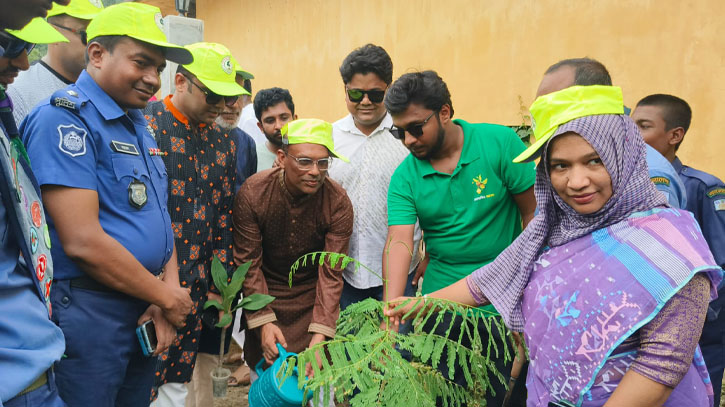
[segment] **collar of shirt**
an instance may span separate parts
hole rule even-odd
[[[81,92],[87,96],[105,120],[111,120],[119,118],[126,115],[136,124],[145,126],[146,122],[145,118],[139,109],[129,109],[126,114],[118,105],[95,81],[84,69],[76,82],[76,86]]]
[[[179,121],[185,125],[189,126],[189,121],[187,117],[183,113],[177,109],[171,100],[172,95],[167,95],[163,100],[164,105],[169,112],[171,112],[174,117]],[[198,127],[203,128],[207,126],[205,123],[199,123]]]
[[[469,123],[460,119],[456,119],[452,121],[461,127],[464,137],[463,145],[458,164],[450,176],[451,178],[459,172],[461,167],[477,160],[481,157],[480,156],[471,152],[472,150],[470,146],[474,142],[470,138],[466,136],[466,131]],[[422,167],[421,172],[423,177],[434,174],[441,174],[434,169],[429,160],[421,160],[416,158]]]
[[[355,125],[353,116],[349,114],[339,122],[339,126],[340,130],[356,135],[365,137],[365,134],[360,131]],[[390,128],[393,124],[392,118],[390,114],[386,112],[386,114],[382,121],[379,125],[370,135],[370,137],[380,134],[384,133],[386,128]]]
[[[682,171],[684,166],[678,157],[675,157],[674,161],[671,162],[672,166],[679,175]]]

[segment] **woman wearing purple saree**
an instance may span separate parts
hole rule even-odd
[[[717,296],[716,288],[722,276],[691,213],[668,207],[666,197],[657,191],[648,176],[644,143],[633,121],[624,114],[620,88],[599,86],[576,86],[538,98],[530,109],[536,124],[536,142],[516,160],[527,161],[540,157],[535,187],[539,213],[518,238],[496,260],[456,283],[428,295],[473,306],[492,302],[511,330],[524,332],[531,361],[527,378],[528,406],[677,406],[712,407],[712,387],[697,344],[710,300]],[[394,321],[414,306],[412,301],[408,306],[386,312]]]

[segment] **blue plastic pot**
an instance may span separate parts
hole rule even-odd
[[[278,372],[283,372],[287,366],[287,358],[297,355],[294,353],[289,353],[278,343],[279,356],[272,366],[265,370],[263,369],[264,363],[264,359],[260,360],[255,367],[258,378],[250,387],[248,398],[250,407],[299,407],[306,404],[306,398],[304,389],[298,389],[298,379],[299,373],[297,368],[294,369],[293,374],[280,385],[280,381],[277,376]]]

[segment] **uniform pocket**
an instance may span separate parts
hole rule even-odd
[[[144,162],[141,157],[113,155],[112,162],[116,185],[114,193],[114,199],[117,203],[118,208],[127,211],[141,211],[150,209],[151,206],[147,205],[148,198],[152,190],[149,173]]]

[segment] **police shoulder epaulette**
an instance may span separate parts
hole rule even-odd
[[[710,188],[723,185],[723,182],[715,176],[711,174],[689,167],[683,168],[682,174],[689,177],[697,179],[704,183],[706,188]]]
[[[57,107],[61,107],[78,112],[80,111],[80,107],[83,105],[84,101],[81,100],[77,92],[74,90],[66,88],[57,91],[51,96],[50,100],[50,104]]]

